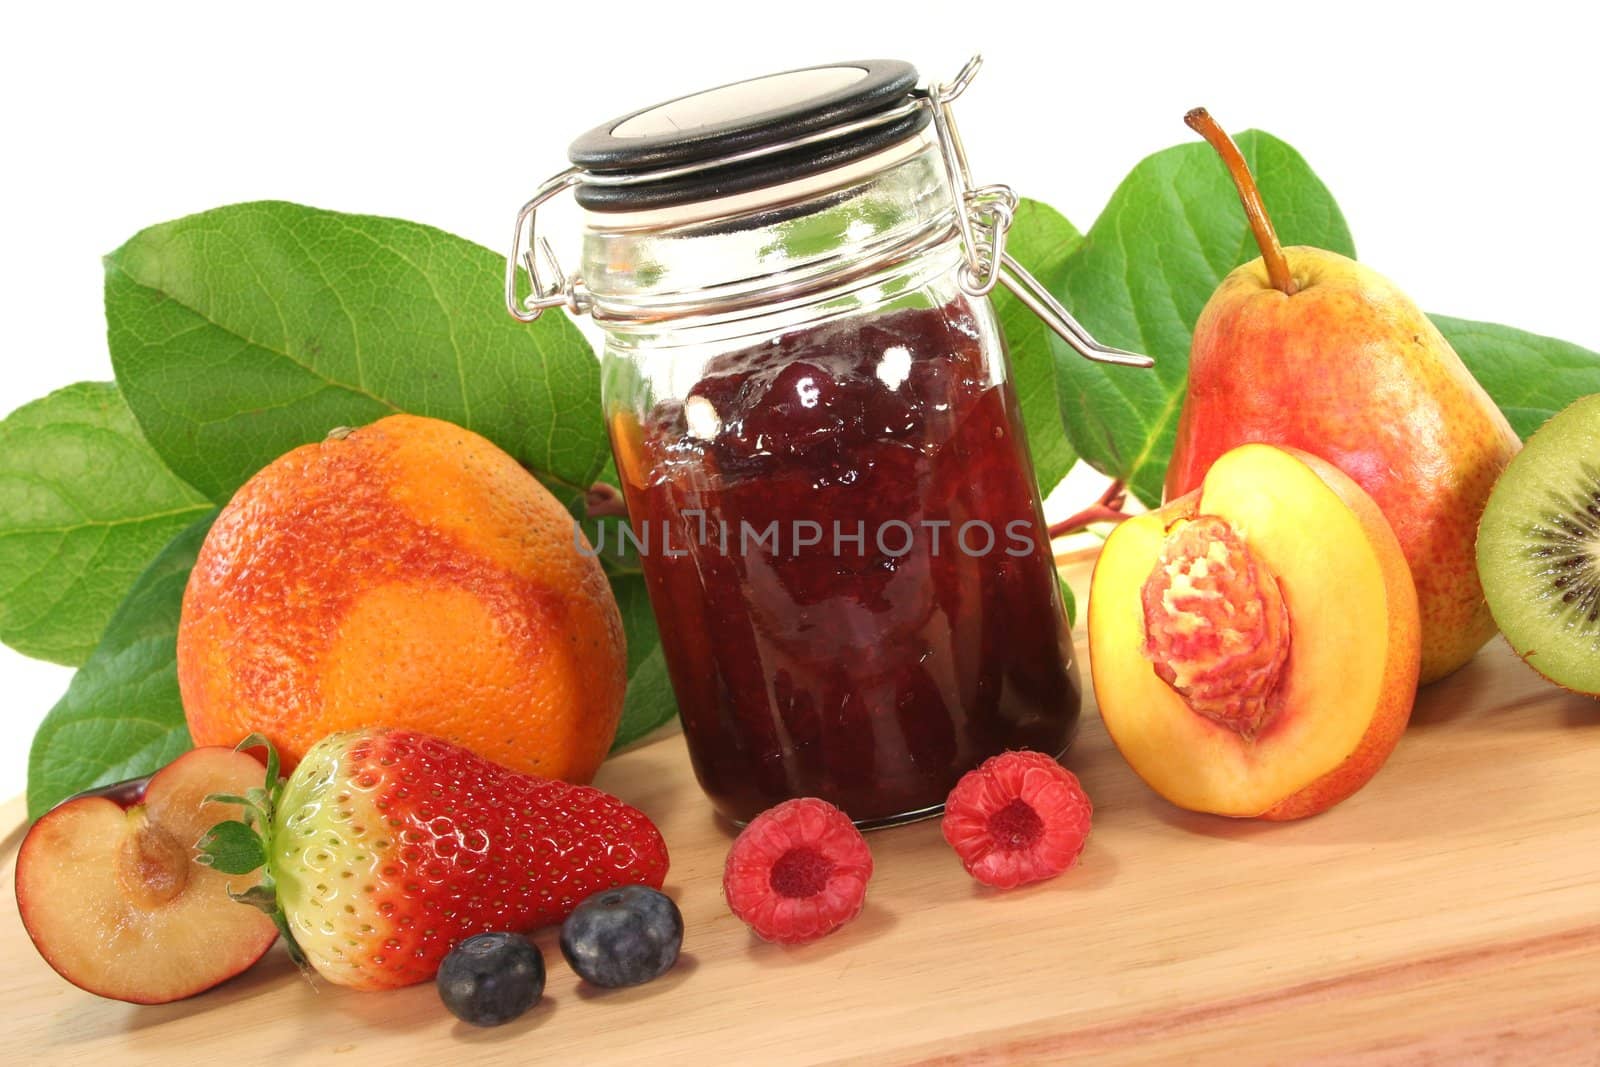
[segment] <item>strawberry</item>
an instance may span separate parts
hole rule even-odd
[[[629,883],[660,887],[668,866],[667,848],[647,816],[598,789],[518,773],[437,738],[401,729],[365,729],[328,736],[312,748],[287,780],[278,779],[276,755],[268,748],[267,788],[215,799],[245,805],[245,819],[218,824],[201,842],[202,861],[230,875],[264,869],[261,884],[235,898],[272,913],[292,952],[333,983],[364,989],[396,988],[430,979],[455,943],[482,931],[526,931],[561,922],[587,895]],[[253,735],[240,748],[266,744]]]

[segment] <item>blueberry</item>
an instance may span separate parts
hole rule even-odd
[[[446,956],[436,975],[436,987],[445,1006],[462,1021],[478,1026],[496,1026],[517,1018],[540,999],[545,981],[545,965],[540,949],[516,933],[482,933],[462,941]]]
[[[672,968],[678,957],[684,930],[681,913],[675,903],[663,893],[645,886],[635,885],[599,892],[584,900],[563,923],[560,938],[562,952],[576,974],[596,986],[611,988],[650,982]]]

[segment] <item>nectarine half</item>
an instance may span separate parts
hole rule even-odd
[[[1325,461],[1291,449],[1251,443],[1219,457],[1197,490],[1118,527],[1105,544],[1093,577],[1089,607],[1091,665],[1097,701],[1107,730],[1134,770],[1163,797],[1186,809],[1232,816],[1290,819],[1317,813],[1352,795],[1377,772],[1403,733],[1413,703],[1420,663],[1417,595],[1399,543],[1376,504],[1353,480]]]

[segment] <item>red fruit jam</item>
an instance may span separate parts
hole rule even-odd
[[[958,302],[798,330],[764,345],[712,358],[685,399],[659,402],[636,425],[626,413],[613,422],[614,446],[689,750],[700,782],[720,812],[741,823],[789,797],[820,796],[865,824],[936,811],[959,778],[988,757],[1012,747],[1059,753],[1070,742],[1081,694],[1014,391],[988,356],[970,307]]]

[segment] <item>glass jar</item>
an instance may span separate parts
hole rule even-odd
[[[788,797],[819,796],[867,826],[936,813],[958,778],[987,757],[1012,747],[1062,754],[1077,725],[1081,687],[1005,349],[986,291],[1004,280],[1098,358],[1141,361],[1095,344],[1002,255],[1010,191],[972,190],[947,106],[971,73],[950,88],[919,90],[909,65],[875,62],[792,72],[675,101],[610,123],[573,144],[574,169],[558,179],[586,207],[581,279],[545,285],[531,255],[518,256],[536,284],[519,318],[561,301],[593,315],[604,331],[603,400],[618,471],[694,770],[717,810],[740,824]]]

